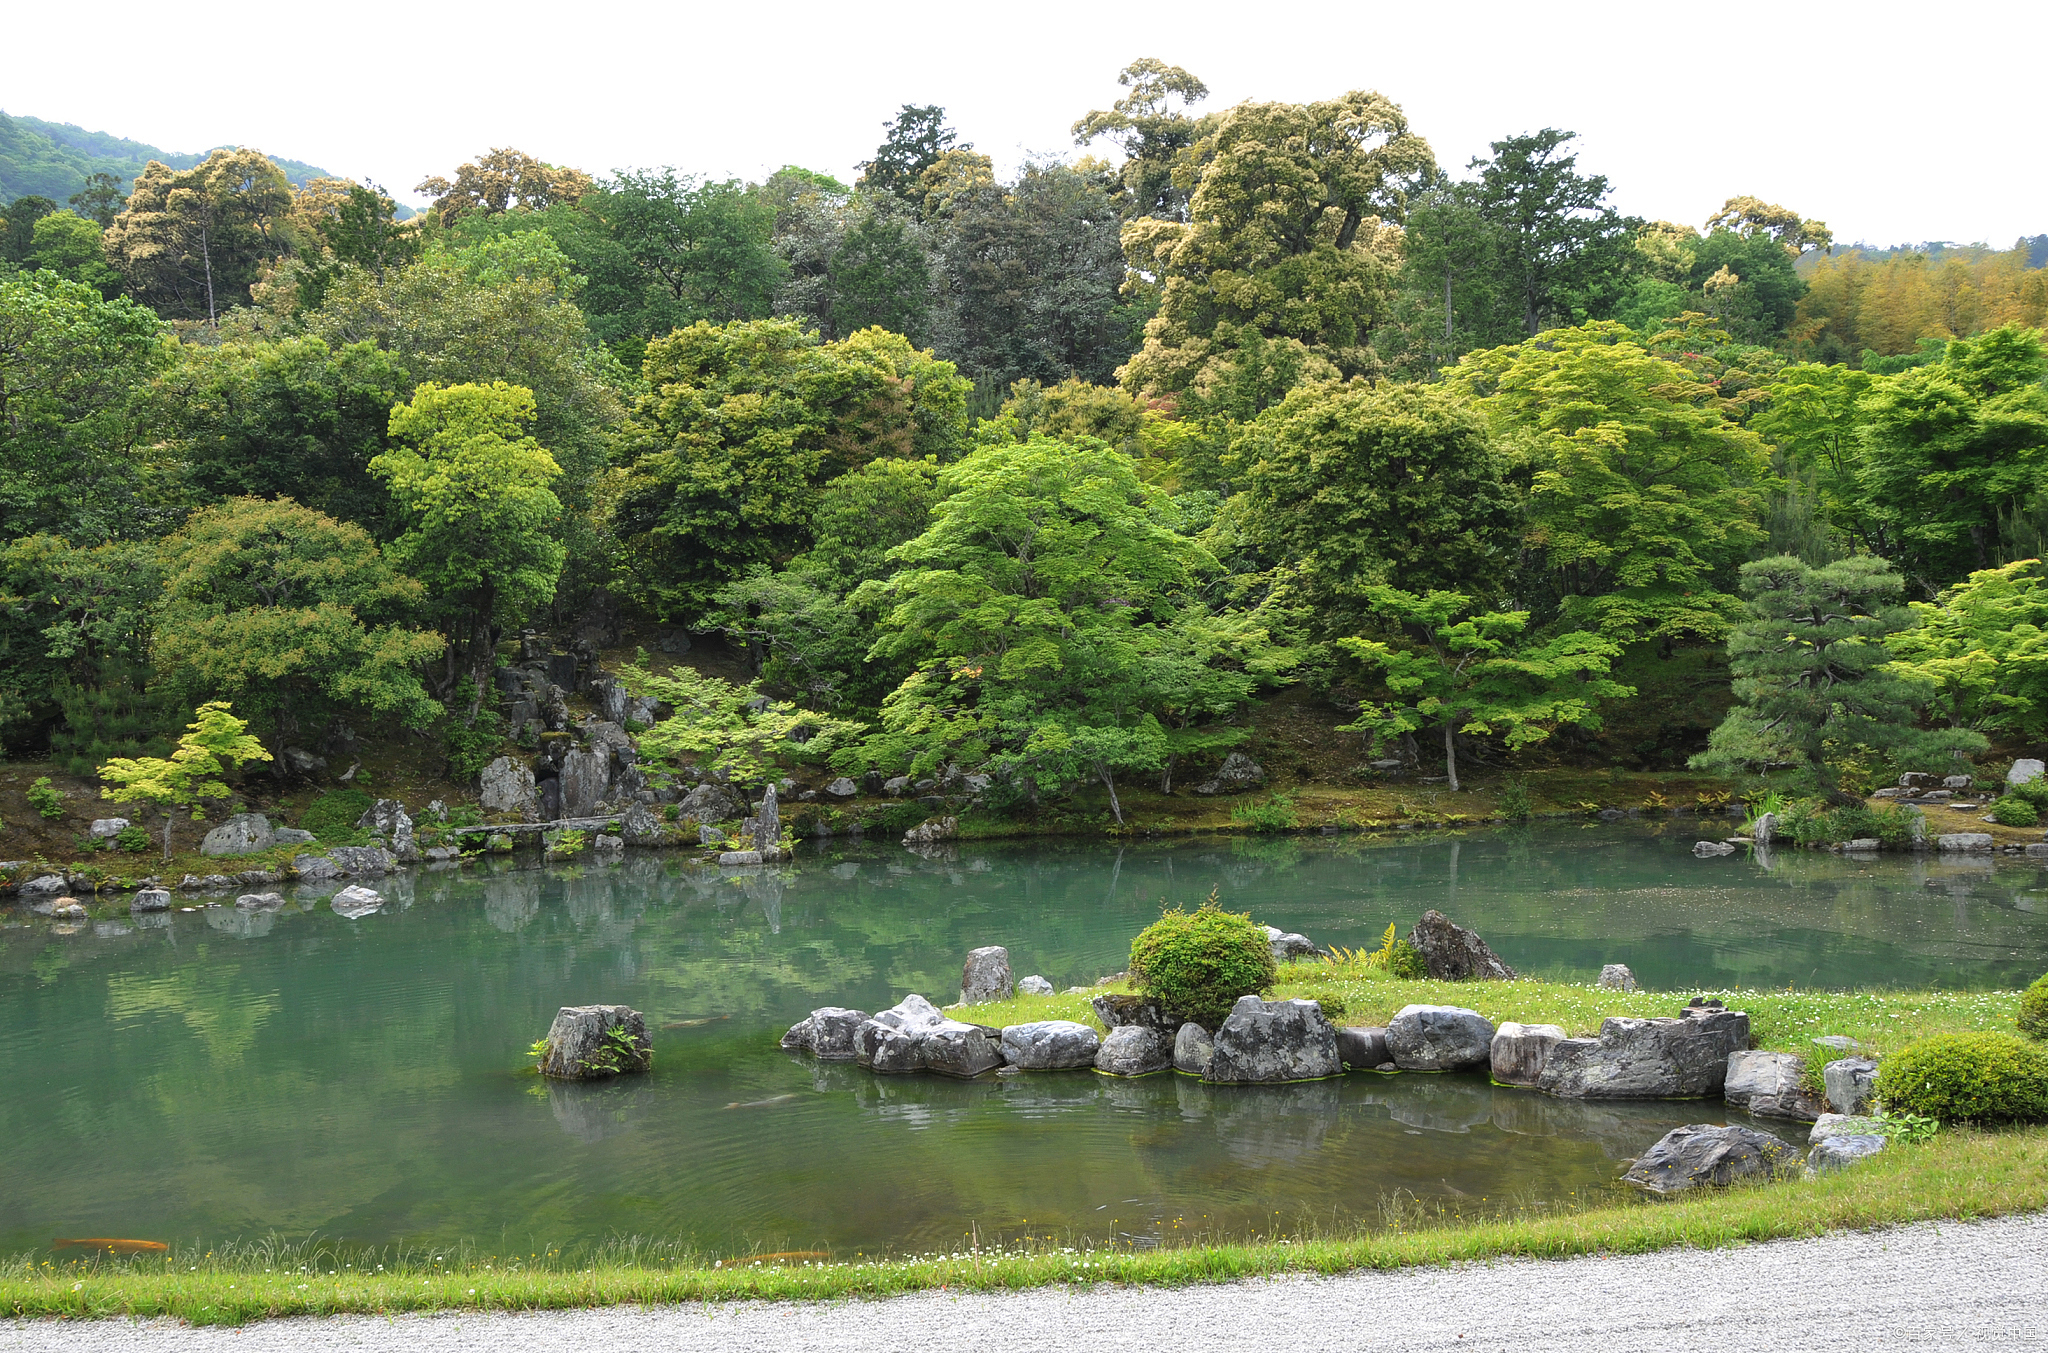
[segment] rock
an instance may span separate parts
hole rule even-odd
[[[1538,1083],[1553,1051],[1566,1038],[1562,1027],[1548,1024],[1526,1024],[1510,1021],[1502,1023],[1495,1033],[1489,1047],[1490,1074],[1493,1081],[1500,1084],[1534,1088]]]
[[[302,846],[315,844],[318,840],[314,833],[298,828],[283,827],[273,830],[274,844],[280,846]]]
[[[780,848],[782,833],[777,786],[772,783],[765,788],[756,816],[757,825],[754,836],[755,848],[764,852]]]
[[[424,853],[424,858],[430,863],[443,863],[461,858],[461,849],[457,846],[448,845],[430,847]]]
[[[295,876],[303,882],[314,882],[338,877],[342,872],[338,864],[329,856],[299,855],[294,857],[292,866]]]
[[[68,885],[64,876],[59,874],[49,874],[40,876],[22,883],[17,890],[19,895],[24,898],[61,894]]]
[[[593,852],[600,854],[617,854],[622,852],[625,845],[624,837],[616,835],[601,833],[594,837],[592,842]]]
[[[1168,1034],[1158,1029],[1134,1024],[1114,1027],[1101,1042],[1093,1063],[1097,1071],[1116,1076],[1142,1076],[1165,1070],[1172,1066],[1174,1045]]]
[[[1215,1045],[1213,1036],[1199,1024],[1190,1021],[1182,1024],[1175,1036],[1173,1044],[1173,1066],[1176,1071],[1199,1077],[1206,1077],[1213,1064]]]
[[[1039,975],[1030,975],[1017,980],[1016,989],[1017,994],[1040,995],[1051,995],[1055,993],[1055,988],[1047,979]]]
[[[1100,1037],[1091,1027],[1075,1021],[1051,1020],[1007,1026],[1001,1032],[1000,1039],[1003,1056],[1010,1065],[1023,1069],[1082,1069],[1093,1065],[1100,1047]]]
[[[199,876],[188,873],[181,878],[179,885],[180,891],[222,891],[233,885],[237,880],[223,874]]]
[[[707,824],[700,824],[698,830],[698,844],[705,846],[727,844],[728,838],[723,831]]]
[[[1946,853],[1987,853],[1991,850],[1993,839],[1989,833],[1951,833],[1939,835],[1936,839],[1937,850]]]
[[[1268,1001],[1252,994],[1240,998],[1215,1034],[1213,1056],[1204,1079],[1212,1083],[1269,1084],[1318,1079],[1342,1073],[1335,1032],[1315,1001],[1299,999]]]
[[[1752,836],[1757,845],[1771,845],[1777,840],[1777,814],[1769,812],[1758,814],[1753,824]]]
[[[328,851],[325,858],[331,860],[340,874],[353,876],[379,877],[397,869],[397,861],[391,853],[379,847],[337,847]]]
[[[1812,1041],[1814,1045],[1839,1052],[1852,1052],[1859,1046],[1853,1038],[1837,1035],[1827,1035],[1814,1038]]]
[[[538,803],[533,772],[526,764],[513,758],[501,756],[489,763],[482,773],[480,803],[486,813],[515,813],[525,822],[538,821]]]
[[[885,779],[882,785],[883,792],[892,797],[899,797],[909,792],[912,786],[912,782],[909,776],[898,776]]]
[[[1603,966],[1598,981],[1600,989],[1632,992],[1638,989],[1637,981],[1631,969],[1626,964],[1608,964]]]
[[[1942,781],[1943,788],[1955,792],[1963,792],[1972,789],[1974,785],[1974,777],[1966,774],[1957,774],[1944,777]]]
[[[1559,1097],[1609,1099],[1676,1099],[1720,1096],[1725,1087],[1730,1054],[1749,1045],[1749,1016],[1713,1005],[1687,1008],[1678,1018],[1645,1019],[1610,1017],[1603,1021],[1598,1038],[1567,1038],[1553,1048],[1535,1088]]]
[[[1744,1178],[1782,1175],[1797,1167],[1798,1159],[1792,1148],[1776,1138],[1748,1126],[1695,1124],[1674,1129],[1657,1142],[1622,1176],[1623,1181],[1653,1194],[1667,1195],[1702,1186],[1726,1186]]]
[[[624,843],[637,847],[652,847],[662,845],[668,838],[668,832],[659,815],[645,803],[635,801],[627,807],[621,818],[621,829]]]
[[[843,1007],[824,1007],[812,1011],[804,1020],[793,1026],[781,1039],[780,1046],[786,1049],[798,1049],[810,1052],[824,1061],[851,1061],[855,1059],[855,1035],[860,1025],[870,1017],[865,1012]]]
[[[1005,1059],[1001,1032],[988,1027],[954,1020],[947,1020],[928,1031],[919,1042],[918,1053],[924,1069],[940,1074],[966,1079],[1003,1066]]]
[[[1408,935],[1408,943],[1420,953],[1431,978],[1438,981],[1489,980],[1515,980],[1516,972],[1497,957],[1476,933],[1454,924],[1440,912],[1432,909],[1425,913]]]
[[[1876,838],[1856,838],[1841,843],[1842,850],[1847,853],[1861,854],[1878,852],[1881,847],[1881,841]]]
[[[726,788],[713,782],[707,782],[697,786],[681,799],[677,806],[679,818],[690,818],[702,823],[726,821],[740,815],[741,807]]]
[[[970,950],[963,967],[960,1001],[967,1003],[1009,1000],[1015,995],[1016,987],[1008,960],[1007,949],[1001,946],[988,946]]]
[[[842,799],[856,796],[859,792],[859,786],[850,778],[841,776],[824,785],[822,792],[833,797]]]
[[[1738,1049],[1730,1054],[1723,1089],[1725,1103],[1761,1117],[1814,1121],[1826,1108],[1801,1087],[1800,1082],[1805,1066],[1803,1058],[1790,1054]]]
[[[559,777],[563,816],[570,818],[588,817],[597,813],[609,783],[611,756],[608,748],[573,750],[564,758]]]
[[[269,849],[274,843],[274,830],[261,813],[244,813],[233,816],[220,826],[206,833],[200,848],[202,854],[211,857],[249,855]]]
[[[1495,1029],[1493,1024],[1474,1011],[1465,1008],[1430,1005],[1408,1005],[1397,1013],[1387,1028],[1386,1040],[1390,1058],[1404,1071],[1454,1071],[1489,1065]]]
[[[2024,855],[2031,858],[2041,858],[2048,857],[2048,844],[2040,843],[2029,843],[2023,849]]]
[[[341,889],[330,900],[332,910],[346,919],[357,919],[377,911],[382,907],[384,899],[375,891],[359,885],[351,885]]]
[[[400,801],[393,799],[380,799],[360,817],[356,825],[360,829],[369,831],[382,840],[398,863],[411,863],[419,858],[413,822]]]
[[[327,759],[304,749],[288,747],[282,753],[284,764],[290,772],[304,779],[311,779],[325,773],[328,767]]]
[[[904,846],[924,846],[933,845],[954,839],[957,834],[957,818],[953,816],[936,816],[908,830],[903,838]]]
[[[979,794],[990,788],[993,783],[992,776],[979,772],[964,774],[960,780],[960,788],[970,794]]]
[[[1101,994],[1093,997],[1090,1003],[1103,1027],[1113,1030],[1123,1027],[1142,1027],[1170,1035],[1177,1031],[1181,1021],[1169,1018],[1154,1001],[1141,996],[1128,994]]]
[[[1298,958],[1319,956],[1320,950],[1304,936],[1297,933],[1284,933],[1274,926],[1264,926],[1274,962],[1288,962]]]
[[[244,894],[236,899],[235,905],[238,909],[248,911],[275,910],[283,906],[285,900],[280,893],[273,892]]]
[[[1352,1069],[1369,1069],[1376,1068],[1391,1061],[1386,1042],[1386,1029],[1378,1027],[1346,1026],[1335,1029],[1339,1060]]]
[[[1916,792],[1936,787],[1940,782],[1939,777],[1927,773],[1915,772],[1908,772],[1900,775],[1898,783],[1901,788]]]
[[[1693,852],[1697,858],[1710,858],[1730,855],[1735,852],[1736,847],[1725,842],[1700,840],[1695,843]]]
[[[2030,759],[2022,758],[2014,761],[2005,778],[2006,784],[2010,787],[2031,783],[2042,778],[2048,768],[2041,759]]]
[[[917,1046],[924,1035],[940,1025],[951,1022],[920,995],[911,994],[889,1009],[878,1012],[857,1027],[854,1035],[855,1061],[879,1073],[902,1074],[922,1069]]]
[[[1226,758],[1214,777],[1194,787],[1194,792],[1199,795],[1209,796],[1241,792],[1256,787],[1265,781],[1266,773],[1256,761],[1241,752],[1232,752]]]
[[[171,904],[171,895],[168,890],[161,888],[146,888],[137,892],[130,904],[131,913],[167,912]]]
[[[1844,1133],[1823,1138],[1813,1143],[1807,1156],[1806,1167],[1809,1177],[1837,1172],[1878,1154],[1887,1146],[1888,1138],[1878,1134],[1854,1134]]]
[[[86,908],[73,897],[65,896],[56,896],[33,904],[31,909],[36,913],[58,920],[75,921],[85,919],[88,914]]]
[[[764,853],[757,850],[724,851],[716,858],[719,865],[737,866],[760,865],[764,863]]]
[[[562,1006],[550,1027],[539,1069],[544,1076],[567,1080],[603,1079],[621,1074],[644,1073],[651,1068],[652,1043],[641,1014],[624,1005]]]
[[[492,853],[511,853],[514,849],[514,842],[512,836],[508,833],[499,832],[490,834],[487,838],[485,849]]]
[[[89,837],[96,840],[112,838],[131,825],[130,820],[116,817],[92,820],[89,830]]]
[[[1861,1057],[1849,1057],[1827,1063],[1822,1069],[1828,1107],[1838,1114],[1855,1115],[1870,1113],[1874,1103],[1874,1089],[1879,1067],[1875,1061]]]

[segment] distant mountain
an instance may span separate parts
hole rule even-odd
[[[188,169],[202,162],[208,153],[172,153],[150,145],[79,127],[0,112],[0,206],[26,195],[42,195],[62,204],[83,186],[86,176],[101,171],[121,178],[125,189],[152,159],[176,169]],[[309,178],[330,176],[325,169],[272,155],[268,157],[279,166],[294,185],[303,186]]]
[[[2048,265],[2048,233],[2029,237],[2021,237],[2011,246],[1990,246],[1984,243],[1962,244],[1951,241],[1930,241],[1900,244],[1887,247],[1861,242],[1835,245],[1834,255],[1856,252],[1871,261],[1883,261],[1900,254],[1920,254],[1936,262],[1952,254],[1972,259],[1988,252],[2002,252],[2011,248],[2027,249],[2028,266],[2036,268]],[[1822,254],[1810,253],[1799,261],[1803,271],[1818,265]]]

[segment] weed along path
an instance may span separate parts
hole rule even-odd
[[[1931,1223],[1727,1248],[1548,1261],[1518,1260],[1166,1288],[1047,1288],[999,1294],[924,1293],[878,1300],[683,1305],[516,1313],[283,1319],[239,1327],[190,1328],[170,1321],[21,1321],[0,1327],[0,1353],[320,1353],[457,1353],[515,1348],[531,1353],[801,1353],[830,1350],[924,1353],[931,1348],[1080,1347],[1102,1350],[1239,1350],[1252,1347],[1300,1353],[1454,1349],[1499,1353],[1581,1349],[1612,1353],[1769,1353],[1831,1347],[1864,1350],[2041,1350],[2042,1253],[2048,1250],[2048,1216],[2037,1213],[1991,1221]]]

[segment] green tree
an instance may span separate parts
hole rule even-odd
[[[1917,623],[1889,637],[1894,672],[1923,682],[1937,692],[1930,710],[1956,726],[2038,740],[2048,736],[2048,572],[2039,560],[2024,560],[1995,569],[1975,572],[1931,603],[1911,603]]]
[[[1173,221],[1187,221],[1190,195],[1200,169],[1194,146],[1221,121],[1220,115],[1191,116],[1185,109],[1206,99],[1210,91],[1199,78],[1179,67],[1149,57],[1137,59],[1118,74],[1118,84],[1131,91],[1108,109],[1091,111],[1071,127],[1077,147],[1107,138],[1125,153],[1114,202],[1122,218],[1152,217]]]
[[[1860,475],[1867,512],[1897,541],[1902,566],[1926,596],[1972,572],[2001,564],[2000,518],[2013,516],[2040,496],[2041,465],[2048,456],[2048,357],[2038,331],[2010,324],[1973,338],[1950,341],[1940,362],[1876,384],[1859,408],[1866,421]]]
[[[1422,591],[1449,589],[1494,596],[1503,588],[1516,562],[1520,522],[1515,494],[1508,481],[1511,466],[1470,400],[1443,386],[1384,385],[1374,388],[1355,383],[1298,388],[1244,429],[1231,448],[1244,494],[1237,506],[1237,530],[1269,563],[1295,568],[1320,625],[1335,632],[1355,632],[1383,585]]]
[[[1541,131],[1492,143],[1492,158],[1475,158],[1468,167],[1480,170],[1475,204],[1493,236],[1492,251],[1504,307],[1492,329],[1496,342],[1508,341],[1513,323],[1532,339],[1544,328],[1585,318],[1603,318],[1602,283],[1612,286],[1623,276],[1635,225],[1606,204],[1610,184],[1603,176],[1578,174],[1575,155],[1566,150],[1577,134],[1547,127]]]
[[[922,175],[950,150],[971,150],[971,143],[959,143],[955,130],[946,125],[946,110],[936,105],[918,106],[905,104],[895,119],[883,124],[887,134],[872,158],[859,166],[863,172],[855,187],[878,193],[892,194],[914,204],[923,197]]]
[[[26,262],[28,267],[51,271],[67,279],[93,286],[104,298],[111,299],[121,293],[121,277],[103,260],[102,229],[96,222],[67,210],[59,210],[36,220]]]
[[[1390,312],[1406,188],[1434,167],[1430,151],[1395,104],[1376,93],[1354,91],[1334,100],[1309,104],[1249,103],[1237,105],[1196,149],[1207,158],[1186,222],[1141,218],[1124,225],[1122,242],[1130,268],[1161,285],[1159,311],[1146,325],[1143,348],[1118,373],[1125,387],[1146,398],[1202,389],[1251,334],[1302,348],[1308,376],[1366,374],[1378,368],[1367,339]]]
[[[123,210],[106,232],[103,243],[108,262],[127,280],[131,294],[168,319],[216,321],[222,310],[250,302],[250,286],[270,262],[292,251],[283,227],[292,204],[292,189],[282,170],[259,151],[219,149],[198,166],[181,172],[152,160],[135,182]]]
[[[903,337],[872,329],[829,344],[791,319],[714,326],[703,322],[650,342],[644,370],[649,389],[637,402],[625,434],[633,459],[615,506],[614,524],[652,605],[664,615],[697,618],[721,586],[760,565],[780,565],[810,544],[810,524],[821,485],[880,456],[953,459],[964,444],[966,384],[951,365],[914,350]]]
[[[286,499],[239,498],[198,512],[162,543],[163,599],[155,622],[154,657],[168,679],[185,692],[241,702],[280,746],[324,732],[331,718],[345,712],[391,717],[421,729],[442,713],[421,682],[417,671],[444,651],[441,636],[409,628],[404,622],[426,599],[422,584],[394,573],[367,532]]]
[[[1811,477],[1828,524],[1863,551],[1887,557],[1895,551],[1887,525],[1864,510],[1861,481],[1863,413],[1860,406],[1881,378],[1840,364],[1798,363],[1784,367],[1765,387],[1767,402],[1747,425],[1782,452],[1794,470]]]
[[[6,730],[5,741],[17,744],[31,740],[31,731],[46,724],[54,708],[76,703],[89,715],[94,696],[116,705],[139,705],[146,684],[152,611],[160,595],[161,575],[151,543],[119,540],[81,548],[55,536],[39,534],[20,537],[0,548],[0,729]],[[94,729],[75,725],[53,734],[61,756],[78,740],[91,743]],[[153,722],[148,730],[126,729],[146,742],[157,729]]]
[[[928,339],[933,301],[933,266],[928,248],[913,218],[874,208],[859,215],[843,233],[827,264],[829,308],[825,317],[827,336],[841,336],[872,326],[903,334],[915,344]]]
[[[346,268],[359,268],[378,281],[420,259],[426,246],[426,235],[416,226],[398,221],[395,201],[372,185],[336,179],[315,179],[294,197],[293,214],[304,253],[297,279],[296,305],[302,310],[318,309],[335,278]]]
[[[788,268],[772,247],[775,210],[738,180],[708,181],[664,170],[619,173],[580,205],[600,222],[638,270],[642,279],[636,310],[619,315],[637,337],[650,338],[704,319],[716,323],[764,318]]]
[[[1440,732],[1449,787],[1458,792],[1457,736],[1498,736],[1512,752],[1543,741],[1561,724],[1599,728],[1599,701],[1630,697],[1635,691],[1610,679],[1609,669],[1621,648],[1596,634],[1575,631],[1544,638],[1526,638],[1529,612],[1480,612],[1471,596],[1436,590],[1424,595],[1378,586],[1365,589],[1374,627],[1400,636],[1398,643],[1355,637],[1340,638],[1337,645],[1379,678],[1388,698],[1361,702],[1359,719],[1339,730],[1371,733],[1374,747],[1434,724]]]
[[[469,216],[500,214],[512,211],[544,211],[556,205],[574,205],[594,187],[590,176],[577,169],[550,165],[516,149],[500,147],[458,167],[454,180],[434,175],[417,184],[416,191],[434,197],[432,209],[443,226],[451,226]]]
[[[51,198],[28,193],[7,204],[4,216],[0,216],[0,260],[19,265],[28,261],[32,249],[35,227],[43,219],[57,210],[57,205]]]
[[[103,229],[110,226],[126,201],[127,195],[122,186],[125,180],[115,175],[104,172],[95,172],[87,175],[80,190],[69,197],[68,204],[80,216],[93,221]]]
[[[1897,602],[1904,583],[1884,560],[1861,555],[1816,569],[1795,558],[1782,556],[1743,565],[1741,583],[1751,616],[1730,634],[1728,644],[1737,704],[1710,737],[1708,750],[1690,758],[1693,767],[1725,774],[1791,772],[1796,779],[1834,787],[1842,761],[1861,748],[1900,764],[1938,764],[1938,759],[1984,750],[1983,735],[1960,729],[1922,731],[1916,724],[1930,693],[1923,684],[1893,669],[1889,641],[1911,623],[1911,613]]]
[[[466,672],[478,693],[463,720],[474,724],[500,632],[552,600],[566,553],[557,536],[562,507],[551,487],[562,471],[552,456],[523,429],[535,419],[532,392],[503,382],[445,387],[427,381],[390,414],[390,436],[397,445],[371,461],[370,470],[388,483],[394,504],[406,527],[386,552],[392,563],[424,584],[448,644],[444,691]]]
[[[1761,440],[1734,420],[1736,410],[1683,366],[1647,352],[1623,326],[1612,321],[1547,332],[1526,343],[1470,354],[1452,371],[1449,382],[1475,395],[1504,445],[1524,458],[1531,471],[1527,541],[1567,623],[1624,641],[1652,637],[1664,645],[1693,636],[1718,640],[1741,605],[1729,592],[1735,567],[1764,536],[1760,523],[1770,467]]]
[[[194,719],[169,758],[114,758],[97,770],[105,782],[100,797],[121,802],[141,800],[157,804],[164,813],[164,860],[171,859],[171,830],[175,807],[193,810],[193,820],[203,820],[198,808],[204,801],[228,798],[232,791],[222,777],[228,763],[238,767],[246,761],[273,759],[256,738],[246,732],[246,723],[232,714],[228,702],[209,702],[197,707]]]
[[[863,725],[801,708],[763,696],[758,683],[736,684],[679,665],[659,676],[635,664],[621,668],[621,678],[635,695],[654,697],[675,711],[639,736],[640,753],[652,761],[674,766],[694,763],[706,772],[716,772],[736,783],[758,782],[781,768],[796,764],[821,764],[863,732]]]

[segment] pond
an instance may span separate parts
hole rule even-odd
[[[1126,1083],[1083,1072],[994,1075],[963,1083],[808,1065],[775,1048],[781,1030],[818,1004],[881,1008],[909,991],[949,1000],[968,947],[1007,944],[1016,970],[1075,986],[1123,968],[1130,939],[1168,899],[1192,905],[1206,895],[1323,943],[1371,947],[1387,924],[1439,906],[1528,974],[1589,982],[1603,962],[1626,961],[1649,987],[2016,987],[2048,968],[2048,882],[2032,868],[1893,857],[1865,864],[1814,853],[1695,861],[1689,831],[1618,824],[1418,840],[1264,839],[1188,843],[971,845],[932,861],[884,844],[809,846],[793,868],[736,879],[666,856],[575,870],[512,867],[384,880],[388,910],[350,922],[308,889],[281,913],[249,917],[221,907],[95,925],[70,935],[12,908],[0,933],[0,1251],[27,1251],[63,1234],[214,1242],[278,1233],[368,1244],[471,1241],[492,1254],[636,1233],[733,1251],[930,1249],[969,1232],[1153,1239],[1378,1220],[1391,1199],[1473,1210],[1562,1205],[1610,1187],[1621,1163],[1670,1127],[1723,1109],[1681,1104],[1581,1105],[1493,1087],[1482,1077],[1355,1075],[1296,1087],[1219,1089],[1169,1074]],[[561,1004],[631,1003],[657,1032],[655,1074],[602,1087],[542,1084],[523,1054]]]

